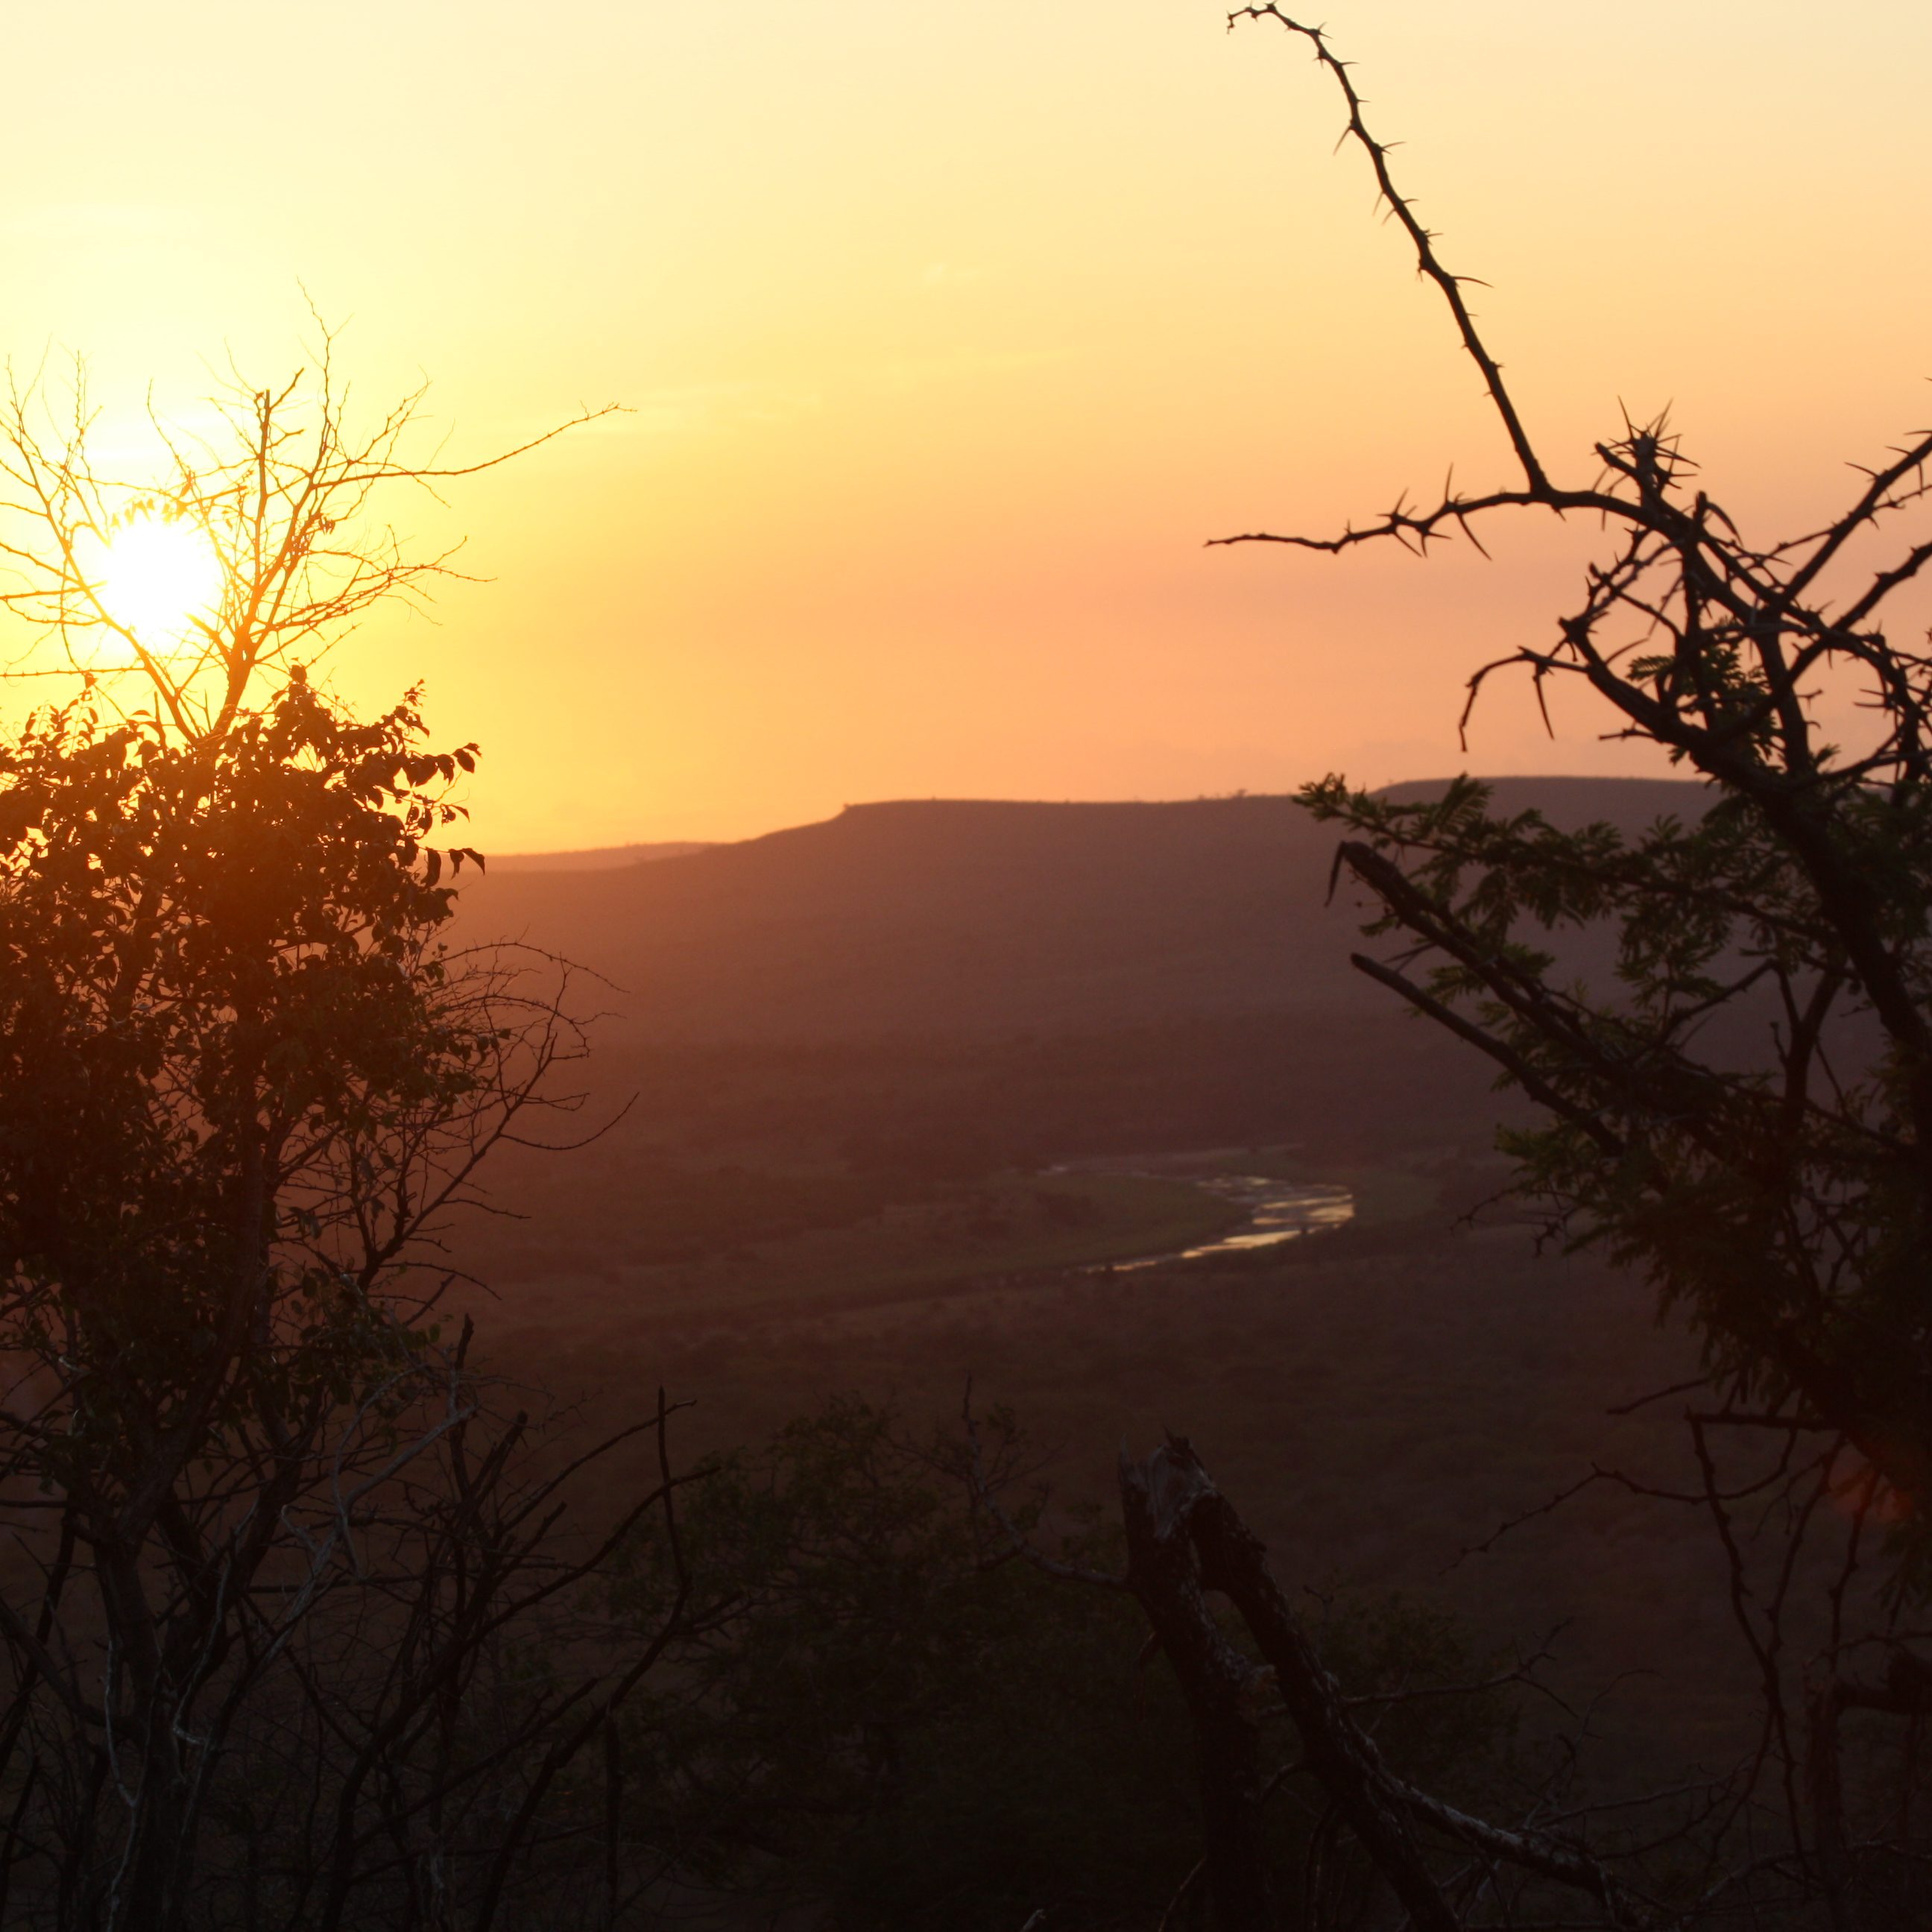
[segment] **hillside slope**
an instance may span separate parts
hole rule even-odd
[[[634,1043],[781,1042],[1091,1031],[1262,1011],[1366,1016],[1387,1003],[1346,964],[1359,918],[1352,903],[1325,903],[1335,836],[1290,798],[1262,796],[1144,805],[915,801],[850,806],[834,820],[617,869],[510,871],[465,888],[461,926],[468,938],[520,938],[588,966],[612,982],[618,1035]],[[1533,802],[1563,823],[1605,817],[1633,828],[1666,811],[1695,808],[1698,788],[1671,782],[1530,779],[1499,782],[1498,804],[1511,811]]]

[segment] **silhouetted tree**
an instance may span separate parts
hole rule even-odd
[[[412,402],[353,436],[325,356],[317,382],[225,397],[230,446],[170,446],[172,472],[152,488],[118,490],[94,470],[82,427],[50,448],[17,393],[0,430],[8,604],[50,668],[79,684],[0,740],[0,1495],[10,1550],[0,1576],[0,1916],[8,1924],[116,1928],[490,1924],[555,1828],[564,1770],[598,1736],[657,1652],[650,1638],[610,1643],[581,1623],[574,1588],[646,1511],[668,1525],[674,1485],[660,1446],[661,1478],[601,1540],[560,1542],[560,1480],[530,1462],[526,1418],[498,1419],[462,1338],[446,1342],[434,1311],[450,1277],[437,1238],[489,1153],[571,1107],[553,1077],[582,1051],[553,962],[445,945],[454,872],[476,854],[445,846],[475,748],[431,748],[413,694],[373,722],[350,718],[308,671],[342,626],[438,572],[363,522],[374,491],[462,472],[413,467],[402,453]],[[159,630],[116,608],[100,558],[130,527],[184,531],[214,560],[203,606]]]
[[[1330,778],[1306,794],[1315,811],[1351,830],[1337,866],[1372,895],[1396,954],[1356,958],[1361,970],[1482,1052],[1542,1111],[1540,1126],[1507,1137],[1523,1192],[1546,1205],[1556,1232],[1643,1270],[1703,1345],[1705,1374],[1685,1394],[1704,1503],[1731,1561],[1737,1619],[1760,1665],[1766,1700],[1758,1786],[1784,1809],[1788,1838],[1771,1863],[1794,1898],[1821,1898],[1834,1924],[1898,1924],[1925,1909],[1923,1843],[1910,1811],[1916,1730],[1932,1706],[1932,1663],[1921,1629],[1932,1573],[1932,669],[1900,599],[1932,562],[1925,434],[1883,454],[1834,517],[1796,535],[1752,536],[1706,485],[1664,422],[1623,425],[1570,481],[1540,450],[1432,235],[1398,192],[1350,76],[1322,32],[1269,4],[1232,16],[1274,22],[1304,42],[1340,88],[1352,137],[1487,388],[1517,473],[1496,489],[1396,508],[1333,536],[1247,532],[1226,542],[1283,543],[1332,553],[1389,542],[1421,552],[1505,514],[1586,517],[1605,530],[1605,548],[1549,640],[1525,644],[1474,673],[1469,702],[1505,667],[1583,688],[1606,708],[1611,733],[1660,749],[1706,787],[1698,806],[1631,837],[1605,824],[1563,830],[1533,812],[1501,818],[1466,779],[1432,802],[1396,803]],[[1577,985],[1551,934],[1589,927],[1614,934],[1616,972],[1604,984]],[[1840,1718],[1849,1710],[1888,1716],[1850,1779],[1840,1767]],[[1824,696],[1856,700],[1848,742],[1830,742],[1819,718]]]

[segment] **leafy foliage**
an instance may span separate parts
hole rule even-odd
[[[86,701],[39,718],[0,756],[0,1209],[10,1292],[1,1312],[10,1346],[58,1346],[75,1415],[41,1408],[36,1424],[76,1447],[73,1422],[89,1416],[136,1455],[212,1403],[240,1418],[248,1377],[320,1370],[336,1352],[317,1345],[332,1328],[370,1322],[370,1296],[469,1163],[448,1166],[450,1130],[467,1122],[503,1066],[508,1017],[432,951],[452,895],[431,880],[424,841],[452,809],[429,791],[444,766],[419,752],[420,722],[408,705],[371,725],[350,724],[302,682],[242,722],[218,755],[133,723],[106,725]],[[393,1184],[372,1200],[368,1179],[391,1169]],[[314,1394],[346,1398],[332,1370]]]
[[[1645,1268],[1704,1336],[1714,1382],[1737,1403],[1800,1404],[1851,1432],[1898,1495],[1917,1496],[1925,1466],[1923,1162],[1916,1124],[1918,1056],[1883,1028],[1814,879],[1746,796],[1720,795],[1691,823],[1664,821],[1631,840],[1606,824],[1561,832],[1533,813],[1491,818],[1484,788],[1462,781],[1435,803],[1396,804],[1330,783],[1310,793],[1310,804],[1367,836],[1344,854],[1384,900],[1378,932],[1400,931],[1436,951],[1436,964],[1402,988],[1441,1016],[1468,1012],[1484,1048],[1546,1112],[1547,1125],[1506,1137],[1528,1191],[1558,1205],[1570,1234]],[[1889,879],[1880,926],[1888,958],[1916,1002],[1929,992],[1924,877],[1916,788],[1892,806],[1856,780],[1832,825],[1838,865],[1847,875]],[[1606,927],[1615,937],[1610,983],[1564,983],[1551,946],[1529,935]]]

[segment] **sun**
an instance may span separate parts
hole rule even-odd
[[[219,562],[202,533],[190,524],[139,517],[126,523],[106,542],[89,575],[100,606],[116,623],[134,634],[146,648],[164,648],[184,639],[194,619],[209,611],[219,602],[223,580]]]

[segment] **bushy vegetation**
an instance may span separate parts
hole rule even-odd
[[[556,1485],[528,1460],[524,1418],[500,1414],[436,1306],[450,1275],[440,1240],[490,1150],[571,1104],[552,1078],[581,1048],[547,962],[447,946],[461,809],[451,796],[474,754],[429,744],[413,696],[370,723],[350,718],[309,674],[332,630],[422,577],[385,537],[345,527],[379,484],[422,479],[395,455],[408,408],[352,440],[326,376],[319,394],[263,391],[227,398],[236,448],[198,446],[160,490],[122,502],[90,469],[85,434],[49,448],[35,440],[18,398],[3,442],[11,608],[78,692],[32,712],[0,742],[0,1346],[10,1372],[0,1415],[0,1508],[9,1538],[0,1603],[0,1917],[10,1924],[109,1928],[446,1922],[453,1900],[480,1927],[517,1896],[547,1839],[558,1777],[632,1681],[608,1646],[542,1673],[516,1660],[554,1637],[557,1593],[599,1550],[558,1542]],[[110,605],[83,560],[130,528],[194,535],[218,566],[207,604],[164,638]]]
[[[850,1396],[714,1465],[692,1492],[681,1522],[685,1572],[654,1542],[615,1588],[615,1604],[652,1628],[686,1576],[692,1634],[673,1647],[676,1667],[626,1720],[627,1754],[644,1789],[628,1828],[686,1854],[686,1874],[768,1912],[794,1906],[852,1932],[904,1927],[954,1932],[1023,1922],[1040,1910],[1057,1926],[1094,1928],[1148,1925],[1197,1868],[1202,1828],[1188,1714],[1131,1596],[1050,1575],[1025,1558],[985,1508],[958,1430],[915,1438],[891,1411]],[[1498,1768],[1510,1732],[1505,1694],[1414,1695],[1474,1682],[1486,1674],[1448,1619],[1394,1598],[1331,1605],[1319,1622],[1325,1654],[1352,1694],[1395,1694],[1383,1747],[1412,1774],[1473,1790]],[[1028,1480],[1025,1445],[1010,1415],[987,1422],[988,1479],[1014,1499],[1010,1522],[1070,1564],[1105,1571],[1124,1562],[1118,1526],[1090,1512],[1058,1527]],[[1281,1772],[1272,1801],[1273,1853],[1285,1888],[1305,1864],[1323,1810],[1279,1705],[1258,1689]],[[1346,1858],[1328,1880],[1337,1897],[1360,1894],[1368,1874]]]

